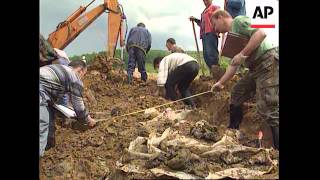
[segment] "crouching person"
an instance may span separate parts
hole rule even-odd
[[[191,82],[195,79],[198,74],[199,70],[199,66],[197,60],[190,56],[186,54],[182,53],[173,53],[169,55],[164,57],[156,57],[153,62],[155,69],[159,69],[157,80],[157,85],[159,86],[159,90],[157,94],[164,95],[165,93],[165,98],[173,101],[178,99],[175,89],[175,86],[177,86],[180,93],[183,98],[191,96],[189,88]],[[192,108],[195,108],[195,102],[190,98],[185,100],[184,99],[184,103]]]
[[[84,105],[82,93],[83,93],[83,84],[81,80],[84,76],[87,70],[86,64],[80,60],[73,61],[67,66],[59,64],[55,64],[44,66],[40,68],[39,95],[40,100],[39,109],[40,113],[39,120],[39,150],[40,156],[43,156],[45,149],[55,146],[55,138],[54,131],[55,133],[54,113],[53,109],[52,104],[56,102],[61,98],[67,93],[70,95],[70,99],[74,110],[77,116],[77,120],[81,122],[86,123],[91,127],[95,125],[95,120],[91,118],[86,109]]]

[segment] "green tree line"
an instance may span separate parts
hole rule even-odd
[[[162,50],[150,50],[147,55],[146,58],[146,68],[148,72],[155,72],[155,70],[153,68],[153,59],[159,56],[161,56],[163,57],[170,54],[168,51]],[[101,51],[99,52],[95,52],[78,55],[77,55],[70,57],[71,62],[73,60],[82,59],[83,56],[85,56],[86,61],[89,66],[98,55],[105,55],[106,52],[105,51]],[[208,75],[209,71],[203,59],[202,50],[200,53],[200,59],[202,63],[201,62],[203,70],[204,68],[204,73]],[[229,59],[223,57],[220,59],[220,63],[223,68],[226,68],[230,62]],[[198,60],[198,58],[197,51],[187,51],[187,54],[193,57]],[[115,57],[120,59],[121,55],[121,50],[119,49],[118,48],[115,52]],[[124,60],[127,68],[128,58],[128,54],[124,49]]]

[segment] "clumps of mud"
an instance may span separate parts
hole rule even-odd
[[[272,149],[261,149],[244,146],[239,143],[232,132],[224,134],[218,142],[214,143],[206,143],[198,141],[192,138],[181,135],[177,132],[168,127],[163,133],[158,135],[150,133],[149,138],[138,137],[131,142],[124,156],[123,155],[117,167],[127,173],[142,173],[147,174],[149,169],[155,175],[166,175],[171,177],[186,178],[190,177],[205,178],[213,176],[212,174],[216,174],[216,176],[236,178],[249,177],[261,178],[265,174],[275,173],[277,170],[278,160],[277,156],[278,152]],[[235,170],[237,173],[230,173]],[[273,177],[277,177],[276,173]]]
[[[150,171],[157,168],[175,170],[201,177],[207,177],[209,172],[216,172],[221,171],[228,167],[235,167],[240,166],[256,168],[264,170],[261,164],[266,162],[266,155],[261,153],[254,158],[246,158],[248,154],[239,152],[235,153],[222,149],[225,153],[220,156],[209,156],[217,158],[200,157],[201,148],[195,145],[185,147],[182,142],[173,147],[174,138],[165,139],[155,146],[154,151],[160,150],[164,152],[144,159],[135,159],[126,150],[137,137],[146,138],[140,146],[139,152],[147,154],[148,143],[146,139],[153,135],[159,136],[168,128],[178,132],[181,136],[197,141],[202,143],[204,148],[208,148],[222,138],[228,122],[228,105],[230,95],[229,91],[233,84],[227,84],[225,90],[193,98],[197,104],[197,109],[193,111],[182,120],[170,115],[169,106],[172,110],[183,109],[183,103],[179,103],[151,110],[147,113],[142,113],[120,118],[112,119],[118,116],[169,102],[163,98],[152,95],[157,88],[155,80],[148,80],[147,84],[141,82],[139,78],[135,78],[133,85],[128,85],[125,71],[116,60],[108,60],[103,56],[97,56],[96,60],[88,67],[88,71],[83,81],[85,88],[84,93],[86,106],[94,119],[110,119],[99,123],[95,128],[89,128],[76,123],[71,126],[64,127],[57,124],[56,139],[56,146],[45,152],[45,156],[40,159],[40,179],[146,179],[160,178]],[[240,129],[252,139],[256,138],[256,130],[263,129],[261,121],[255,117],[255,108],[249,108]],[[191,86],[192,94],[200,93],[209,90],[214,82],[210,80],[195,80]],[[170,120],[158,119],[152,121],[158,114],[164,112]],[[247,164],[233,163],[238,158],[243,159]],[[273,160],[278,157],[278,152],[271,152]],[[129,162],[132,166],[124,166]],[[101,112],[101,114],[94,114],[94,112]],[[124,167],[118,165],[123,162]],[[201,119],[207,121],[201,123]]]
[[[129,176],[124,173],[118,173],[115,163],[123,154],[124,150],[128,145],[138,134],[148,136],[148,132],[144,131],[138,132],[139,121],[145,121],[143,114],[138,114],[121,118],[114,120],[112,118],[124,114],[168,102],[164,99],[152,95],[152,90],[156,89],[156,82],[151,80],[148,86],[142,85],[139,79],[135,79],[134,84],[128,85],[126,81],[126,75],[124,69],[119,67],[114,60],[107,61],[104,56],[98,56],[96,60],[88,67],[88,71],[83,80],[85,89],[83,94],[85,103],[91,116],[96,119],[108,119],[100,122],[93,128],[89,128],[88,126],[75,122],[68,124],[68,126],[62,125],[61,121],[57,120],[56,131],[56,146],[47,151],[40,161],[40,179],[56,178],[65,179],[99,179],[105,177],[115,177],[116,179],[124,176],[126,180]]]
[[[117,83],[122,82],[126,79],[126,75],[124,69],[124,62],[121,62],[120,60],[113,58],[109,58],[109,60],[106,56],[100,55],[98,55],[94,61],[93,62],[93,63],[88,66],[88,70],[90,73],[91,74],[95,76],[99,76],[100,75],[103,79],[110,80],[114,83]]]
[[[195,124],[195,127],[191,128],[190,134],[194,137],[198,139],[203,139],[209,141],[216,142],[221,139],[222,136],[218,134],[218,128],[215,126],[210,125],[207,121],[200,121]]]

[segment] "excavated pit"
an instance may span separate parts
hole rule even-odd
[[[91,115],[96,119],[107,118],[107,120],[100,122],[93,128],[87,128],[80,125],[62,126],[58,119],[56,124],[56,146],[48,150],[40,160],[40,179],[118,179],[161,178],[154,176],[151,172],[135,173],[127,173],[120,170],[117,165],[120,159],[131,158],[126,156],[126,150],[131,142],[139,136],[148,137],[151,132],[140,123],[150,121],[154,116],[147,116],[143,113],[111,119],[113,117],[170,102],[163,98],[152,95],[156,89],[156,80],[152,77],[146,84],[136,77],[132,86],[127,84],[125,71],[121,69],[122,65],[116,65],[116,61],[107,61],[105,57],[99,56],[89,68],[84,80],[85,92],[85,102],[90,112],[101,112]],[[184,122],[173,122],[158,124],[157,133],[162,133],[169,127],[183,135],[197,140],[204,143],[213,143],[219,140],[225,132],[229,117],[229,109],[230,89],[236,81],[237,76],[221,91],[196,97],[197,109],[191,112],[184,118]],[[176,170],[182,170],[187,173],[191,173],[201,177],[207,176],[209,171],[219,171],[223,170],[219,164],[212,163],[208,165],[206,158],[196,159],[188,149],[172,149],[170,155],[157,157],[145,162],[138,160],[130,160],[144,165],[147,169],[166,166]],[[271,133],[266,123],[256,113],[254,100],[244,106],[245,114],[240,129],[245,136],[240,143],[255,148],[258,130],[262,130],[264,134],[263,141],[263,147],[270,147],[272,143]],[[192,94],[208,91],[214,82],[210,80],[203,80],[197,79],[192,83],[191,90]],[[184,109],[183,102],[156,109],[161,113],[169,107],[174,110]],[[278,176],[277,170],[271,174],[263,176],[270,179]],[[203,126],[196,125],[201,119],[209,123]],[[227,154],[224,160],[228,160]]]

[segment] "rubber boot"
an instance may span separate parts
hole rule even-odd
[[[230,117],[229,124],[228,128],[232,129],[236,129],[239,130],[240,123],[241,123],[243,118],[243,114],[242,107],[240,106],[236,106],[232,104],[230,104]]]
[[[271,129],[273,137],[273,142],[275,149],[279,150],[279,126],[273,126],[275,127],[271,127]]]
[[[144,72],[142,73],[141,74],[141,80],[145,82],[147,81],[147,74],[148,73]]]

